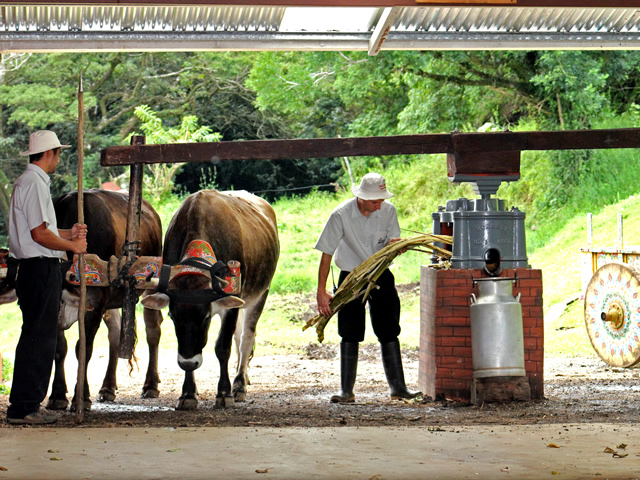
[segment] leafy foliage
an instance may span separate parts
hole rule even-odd
[[[24,168],[24,160],[17,156],[34,128],[53,128],[66,143],[73,143],[77,129],[77,83],[81,73],[84,81],[85,127],[85,185],[92,187],[127,173],[125,167],[100,167],[98,160],[102,147],[126,142],[133,131],[173,133],[169,136],[180,137],[180,131],[195,133],[205,124],[225,141],[300,137],[304,138],[407,134],[458,130],[477,131],[489,124],[495,129],[528,130],[592,128],[615,119],[618,126],[636,126],[639,101],[638,81],[640,58],[632,52],[562,51],[393,51],[369,57],[363,52],[244,52],[43,54],[5,55],[1,59],[0,110],[0,162],[10,184]],[[332,191],[335,182],[349,184],[345,158],[184,165],[173,177],[176,191],[193,192],[205,185],[224,189],[243,188],[272,199],[295,193],[307,193],[316,187]],[[536,225],[546,216],[559,217],[562,208],[574,204],[596,179],[608,158],[596,152],[564,151],[523,154],[523,180],[500,190],[536,214]],[[348,158],[355,180],[370,170],[406,172],[412,178],[393,178],[412,191],[412,203],[429,205],[421,209],[407,205],[406,212],[417,212],[416,226],[429,223],[424,211],[458,192],[444,179],[428,180],[414,173],[418,168],[412,156]],[[76,148],[66,152],[51,183],[54,195],[75,188]],[[440,160],[418,159],[435,177],[443,174]],[[134,110],[142,104],[155,114],[154,125],[135,115]],[[420,199],[425,188],[445,196],[438,201]],[[621,165],[611,170],[625,175],[629,170]],[[534,181],[525,184],[525,169]],[[161,136],[152,141],[167,141]]]
[[[214,132],[208,127],[198,125],[198,117],[191,115],[183,117],[179,127],[166,129],[157,114],[148,105],[141,105],[134,110],[134,114],[142,121],[141,128],[145,135],[146,144],[155,144],[187,143],[202,142],[215,142],[221,140],[221,134]],[[173,191],[173,180],[177,172],[185,164],[182,162],[168,164],[162,163],[146,165],[147,174],[143,178],[147,193],[157,202],[165,198]]]

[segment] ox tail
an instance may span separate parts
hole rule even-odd
[[[119,346],[121,330],[121,313],[119,309],[108,309],[103,314],[103,320],[109,332],[109,341],[110,345],[114,345],[119,351]],[[137,331],[134,329],[134,342],[132,354],[130,358],[128,358],[129,372],[129,376],[132,376],[133,371],[138,365],[138,359],[135,355],[135,349],[137,342]]]
[[[137,336],[137,332],[134,331],[134,343],[131,357],[128,361],[129,369],[129,375],[131,378],[134,371],[134,370],[139,371],[138,360],[139,360],[135,353],[138,339]]]

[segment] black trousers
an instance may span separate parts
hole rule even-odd
[[[47,393],[50,380],[57,342],[57,326],[62,284],[62,276],[59,259],[43,258],[35,258],[20,261],[19,272],[16,284],[16,292],[23,319],[22,329],[15,354],[14,371],[7,417],[14,418],[21,418],[38,410]]]
[[[401,331],[400,324],[400,312],[401,308],[393,274],[387,268],[378,279],[376,283],[379,288],[371,290],[366,302],[363,302],[361,297],[343,306],[338,312],[338,332],[343,342],[363,342],[365,335],[365,328],[366,318],[365,303],[368,304],[373,330],[380,343],[396,341]],[[341,271],[339,279],[339,286],[345,280],[349,272]]]

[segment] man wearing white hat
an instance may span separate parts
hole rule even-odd
[[[386,200],[394,196],[386,187],[385,178],[377,173],[368,173],[362,179],[360,185],[352,187],[353,198],[342,203],[332,212],[315,246],[322,253],[319,267],[317,299],[319,312],[327,317],[331,315],[330,303],[332,296],[326,291],[326,282],[329,274],[332,257],[340,270],[339,286],[354,268],[389,243],[399,240],[400,230],[395,207]],[[422,393],[407,390],[404,377],[399,341],[400,327],[400,303],[393,274],[387,268],[376,282],[378,288],[371,291],[367,299],[373,329],[380,343],[383,363],[392,398],[414,398]],[[331,397],[331,403],[348,403],[356,401],[353,391],[356,378],[359,344],[365,337],[365,303],[359,298],[341,307],[338,313],[338,332],[341,338],[340,351],[341,381],[341,392]]]
[[[30,162],[25,171],[15,182],[12,194],[9,221],[9,242],[10,256],[19,261],[19,271],[16,283],[16,291],[23,318],[22,332],[16,348],[13,379],[6,420],[13,424],[39,424],[54,423],[58,418],[41,410],[40,405],[46,396],[50,379],[57,341],[57,321],[62,285],[62,274],[59,263],[65,252],[84,253],[87,247],[86,236],[86,225],[75,224],[70,230],[58,230],[49,184],[50,180],[48,175],[54,173],[58,164],[61,149],[70,145],[61,145],[56,134],[46,129],[32,133],[29,140],[29,149],[20,155],[29,156]]]

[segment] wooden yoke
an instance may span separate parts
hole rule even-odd
[[[113,256],[107,261],[101,259],[95,254],[85,254],[84,278],[88,286],[95,287],[108,287],[113,286],[115,281],[122,275],[131,278],[135,283],[134,288],[140,290],[152,290],[158,288],[160,281],[160,276],[163,265],[162,257],[150,256],[140,256],[130,265],[126,271],[122,271],[123,258]],[[228,271],[224,279],[217,277],[215,279],[226,293],[237,295],[241,293],[241,277],[239,271],[239,263],[233,260],[228,262]],[[187,264],[179,264],[170,267],[169,274],[167,279],[168,283],[177,276],[190,273],[196,273],[213,280],[210,271]],[[65,280],[70,284],[79,285],[81,280],[78,255],[74,255],[72,265],[65,274]],[[6,277],[6,269],[0,268],[0,281]]]

